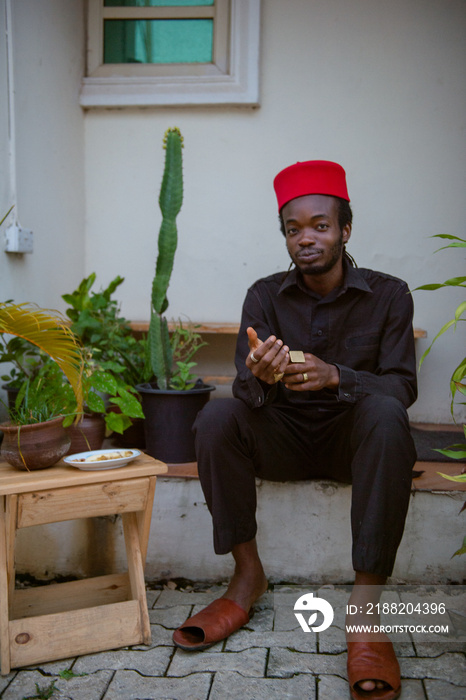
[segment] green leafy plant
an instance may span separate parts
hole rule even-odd
[[[85,407],[91,412],[103,414],[108,430],[122,434],[131,424],[131,418],[145,418],[136,390],[111,372],[100,369],[90,369],[88,374],[84,371],[83,380]],[[108,409],[108,405],[118,406],[119,411],[117,412]],[[108,404],[101,394],[107,395]]]
[[[47,355],[38,348],[22,338],[18,337],[14,337],[8,338],[5,333],[0,336],[0,363],[11,363],[12,366],[9,373],[1,375],[1,380],[5,382],[9,388],[13,388],[18,389],[26,378],[33,378],[37,375],[44,363]]]
[[[466,396],[466,357],[464,357],[454,369],[450,379],[450,387],[451,401],[450,408],[453,419],[456,405],[466,405],[463,401],[458,402],[458,395]],[[451,328],[457,330],[459,324],[466,321],[466,300],[460,303],[455,310],[453,318],[444,324],[420,359],[420,368],[436,341]],[[433,291],[443,288],[457,288],[466,289],[466,275],[449,279],[442,283],[425,284],[417,288],[413,291],[422,290]],[[455,459],[466,459],[466,425],[462,425],[465,438],[465,443],[459,443],[451,445],[443,449],[439,448],[435,450],[445,456]],[[438,234],[432,237],[449,240],[451,242],[435,251],[449,249],[466,248],[466,240],[459,237],[447,234]],[[461,483],[466,481],[466,473],[452,476],[437,472],[442,476],[447,479]],[[466,538],[465,536],[462,546],[453,556],[466,554]],[[466,509],[465,503],[460,512]]]
[[[119,303],[111,297],[125,279],[117,275],[106,288],[96,292],[92,290],[97,274],[93,273],[82,281],[72,293],[61,296],[69,305],[66,314],[72,322],[71,329],[79,338],[93,362],[97,363],[100,368],[117,374],[129,385],[135,385],[144,379],[145,359],[145,339],[135,339],[130,324],[121,314]]]
[[[23,700],[49,700],[57,689],[55,685],[56,681],[54,680],[47,686],[42,687],[37,683],[35,683],[36,690],[36,694],[32,696],[27,696],[23,697]]]
[[[28,378],[22,384],[16,397],[14,408],[8,408],[10,422],[14,425],[29,425],[48,421],[59,416],[64,416],[63,426],[67,427],[72,423],[75,417],[75,413],[70,411],[70,406],[77,403],[71,386],[64,378],[63,373],[56,363],[49,361],[44,364],[39,373],[34,379]]]
[[[79,338],[85,349],[86,361],[83,376],[83,387],[85,408],[88,412],[103,414],[108,430],[122,434],[131,424],[131,419],[144,417],[138,394],[133,387],[144,378],[145,356],[145,341],[134,338],[128,321],[121,316],[119,303],[111,297],[125,279],[117,275],[106,288],[97,292],[91,290],[97,277],[94,272],[82,281],[72,293],[61,296],[70,306],[65,312],[72,322],[71,329]],[[118,411],[109,410],[109,406],[118,407]]]
[[[170,335],[168,322],[164,314],[168,306],[167,292],[173,268],[178,239],[176,219],[181,207],[183,199],[182,151],[183,139],[179,129],[175,127],[167,130],[164,136],[165,159],[163,176],[159,198],[159,205],[163,216],[158,238],[158,252],[155,275],[152,283],[151,308],[147,354],[146,374],[155,375],[159,389],[171,389],[188,390],[194,386],[195,376],[189,371],[197,364],[190,361],[192,357],[204,344],[191,324],[185,329],[179,320]]]
[[[0,336],[9,335],[19,338],[30,343],[38,348],[56,364],[67,379],[74,396],[77,414],[82,411],[83,401],[82,376],[84,360],[81,346],[63,318],[58,313],[43,309],[32,304],[15,304],[11,302],[0,303]]]

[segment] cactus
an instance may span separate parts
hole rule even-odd
[[[150,367],[157,379],[159,389],[168,389],[172,373],[173,354],[170,342],[167,320],[163,315],[168,306],[167,292],[173,267],[175,254],[177,246],[177,233],[176,218],[181,208],[183,196],[182,153],[183,139],[179,129],[175,127],[167,130],[164,137],[165,161],[163,176],[159,199],[159,204],[162,214],[162,220],[158,240],[158,252],[155,275],[153,279],[151,301],[151,315],[149,329],[149,339]]]

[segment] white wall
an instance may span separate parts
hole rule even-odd
[[[196,320],[237,321],[246,287],[258,277],[284,268],[289,263],[277,225],[272,180],[277,171],[297,160],[320,158],[337,160],[346,167],[355,220],[353,235],[349,248],[360,266],[374,267],[405,278],[411,287],[464,273],[464,257],[447,252],[432,255],[438,245],[429,236],[442,232],[464,235],[462,199],[466,172],[463,129],[465,109],[464,74],[465,4],[459,0],[394,0],[389,3],[374,3],[367,0],[329,0],[325,2],[263,0],[261,54],[262,96],[260,109],[231,108],[96,110],[86,113],[86,191],[87,207],[86,272],[95,270],[102,285],[119,273],[127,278],[121,289],[124,314],[131,318],[147,318],[160,217],[157,202],[163,162],[162,137],[167,126],[178,125],[184,135],[185,200],[179,219],[180,240],[169,295],[169,315],[186,314]],[[411,415],[417,420],[448,421],[448,373],[464,348],[465,336],[458,333],[440,344],[422,369],[420,398]],[[427,329],[430,340],[461,299],[457,293],[445,291],[435,294],[417,292],[415,324]],[[419,349],[424,351],[427,341],[419,341]]]
[[[4,252],[2,226],[0,253],[0,296],[2,300],[12,298],[17,302],[32,301],[47,307],[64,307],[59,296],[70,289],[70,278],[78,280],[84,275],[85,214],[84,185],[84,118],[78,103],[79,90],[84,68],[84,9],[82,0],[0,0],[0,11],[2,26],[0,77],[1,102],[0,121],[0,141],[1,175],[0,203],[3,212],[14,202],[14,214],[24,228],[33,229],[34,253],[26,255],[11,255]],[[12,34],[8,37],[13,43],[13,91],[8,94],[5,34],[3,30],[7,1],[12,9]],[[8,107],[13,102],[16,137],[16,183],[11,181],[10,173],[5,155],[12,146],[8,128]]]

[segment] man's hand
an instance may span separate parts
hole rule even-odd
[[[258,338],[257,333],[252,327],[248,327],[247,330],[250,353],[246,359],[246,365],[255,377],[263,381],[268,384],[273,384],[277,381],[275,375],[282,373],[288,365],[289,359],[289,350],[288,346],[284,345],[282,340],[278,339],[273,335],[263,342]]]
[[[285,375],[282,381],[288,389],[296,391],[317,391],[324,388],[337,389],[339,385],[340,378],[338,368],[334,365],[328,364],[317,357],[309,353],[304,353],[305,363],[292,363],[288,364],[285,370]]]

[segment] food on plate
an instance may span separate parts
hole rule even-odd
[[[125,458],[133,456],[133,452],[130,450],[119,451],[107,452],[99,454],[92,455],[86,458],[80,458],[75,461],[80,462],[94,462]]]

